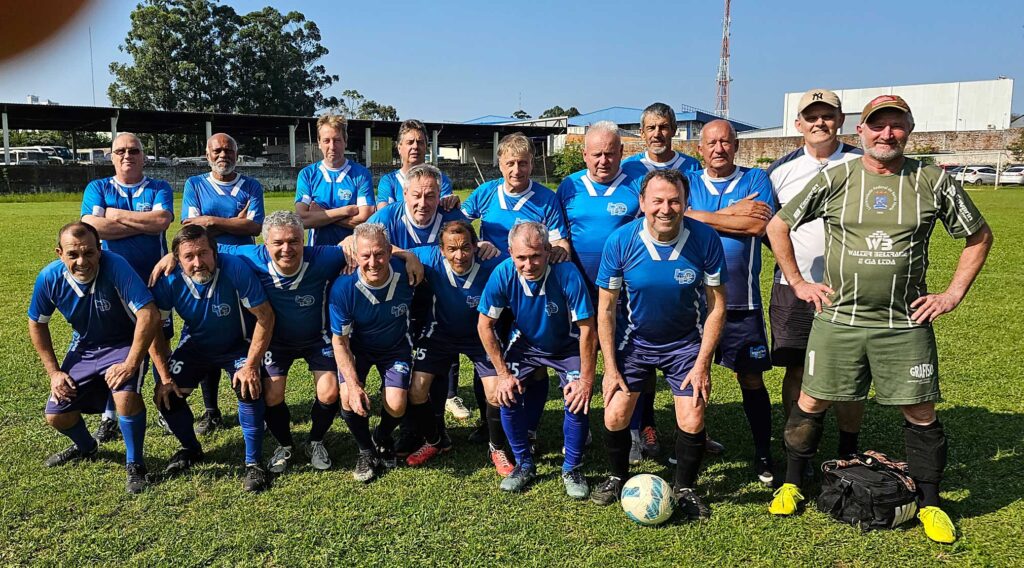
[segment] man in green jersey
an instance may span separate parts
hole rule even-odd
[[[918,488],[921,510],[918,515],[927,536],[938,542],[952,543],[956,537],[955,526],[939,506],[939,485],[947,458],[947,441],[934,409],[939,396],[936,346],[931,321],[952,310],[962,301],[984,263],[993,239],[990,229],[963,189],[940,169],[903,156],[903,150],[915,124],[908,104],[898,96],[886,95],[875,98],[864,107],[857,129],[865,155],[822,171],[770,221],[767,231],[776,259],[797,298],[814,304],[816,315],[808,342],[803,383],[798,403],[787,420],[784,437],[789,456],[785,481],[768,509],[777,516],[794,514],[803,498],[798,487],[804,467],[817,451],[825,412],[833,402],[865,400],[873,381],[878,403],[899,406],[905,418],[904,431],[908,465]],[[953,237],[967,240],[951,282],[943,293],[929,294],[926,289],[929,238],[936,222],[941,222]],[[824,284],[808,282],[802,276],[795,261],[790,231],[818,217],[824,220],[826,239]]]

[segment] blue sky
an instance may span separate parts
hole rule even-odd
[[[585,112],[616,105],[642,107],[654,100],[714,109],[723,2],[711,0],[648,3],[669,13],[657,13],[638,2],[594,0],[587,2],[536,1],[488,2],[386,0],[369,2],[274,2],[280,11],[299,10],[318,24],[330,53],[323,61],[329,71],[342,77],[329,94],[353,87],[369,98],[395,106],[403,118],[462,121],[484,114],[510,114],[521,106],[533,116],[554,105],[574,106]],[[781,125],[783,93],[816,87],[843,88],[990,79],[1001,75],[1016,79],[1012,111],[1024,114],[1024,23],[1019,1],[897,1],[885,3],[843,3],[734,0],[731,45],[732,117],[762,126]],[[0,101],[23,102],[28,93],[67,104],[92,104],[88,33],[92,29],[97,105],[107,105],[108,63],[125,57],[116,49],[124,40],[135,3],[122,0],[93,0],[90,6],[54,40],[16,59],[0,63]],[[242,0],[225,2],[244,14],[268,3]]]

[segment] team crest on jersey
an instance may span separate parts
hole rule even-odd
[[[397,361],[392,365],[392,370],[402,374],[407,374],[410,372],[410,368],[409,364],[402,361]]]
[[[327,347],[322,348],[322,356],[329,358],[331,358],[334,356],[332,347],[329,346]]]
[[[391,308],[391,312],[394,317],[400,317],[408,314],[408,305],[404,303],[395,305]]]
[[[557,305],[553,302],[547,302],[545,307],[545,311],[548,316],[551,316],[558,313],[559,309]]]
[[[694,270],[688,268],[686,269],[676,269],[674,272],[674,278],[678,284],[682,285],[686,285],[690,284],[694,282],[696,278],[696,274]]]
[[[227,317],[231,312],[231,307],[227,304],[214,304],[211,309],[216,316],[223,317]]]
[[[233,366],[236,371],[240,369],[246,364],[247,360],[248,359],[244,357],[236,359],[233,363]]]
[[[868,209],[881,213],[892,210],[895,205],[896,197],[893,191],[887,187],[883,186],[876,186],[869,191],[866,198],[865,205]]]
[[[627,215],[628,209],[625,203],[609,203],[607,206],[607,210],[610,215],[617,216],[622,216]]]
[[[315,304],[315,297],[312,295],[295,295],[295,301],[299,307],[307,307],[311,306]]]
[[[147,202],[141,202],[134,205],[136,211],[141,212],[148,212],[152,210],[152,204]]]
[[[478,307],[481,297],[482,296],[466,296],[466,303],[468,307],[474,309]]]
[[[339,199],[345,201],[351,199],[352,195],[352,191],[347,189],[338,189],[338,195]]]
[[[111,307],[111,303],[107,300],[102,298],[98,298],[94,300],[95,307],[100,311],[109,311]]]
[[[767,350],[766,346],[762,345],[757,345],[749,347],[749,354],[750,358],[755,359],[763,359],[767,357]]]

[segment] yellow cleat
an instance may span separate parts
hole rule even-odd
[[[769,506],[769,512],[774,515],[786,516],[796,514],[799,503],[805,499],[796,485],[789,483],[784,483],[779,489],[775,491],[773,500]]]
[[[947,514],[939,508],[934,506],[923,507],[917,514],[927,537],[933,541],[940,543],[947,544],[953,543],[956,539],[956,528]]]

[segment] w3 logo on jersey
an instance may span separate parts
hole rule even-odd
[[[546,315],[551,316],[555,315],[559,310],[558,305],[553,302],[547,302],[545,307],[545,311]]]
[[[610,215],[617,216],[623,216],[627,214],[628,210],[626,204],[622,203],[609,203],[607,206],[607,210]]]
[[[406,315],[408,312],[408,305],[404,303],[393,306],[391,309],[391,312],[394,317],[400,317]]]
[[[111,307],[111,303],[107,300],[102,298],[98,298],[94,300],[94,304],[97,310],[102,311],[109,311]]]
[[[228,316],[231,312],[231,307],[227,304],[216,304],[211,307],[211,311],[218,317],[224,317]]]
[[[693,283],[696,278],[696,274],[694,270],[686,268],[688,269],[675,269],[673,277],[678,284],[685,285]]]
[[[481,296],[466,296],[466,303],[469,308],[477,308],[480,302]]]
[[[893,239],[886,233],[879,230],[866,237],[866,241],[868,250],[877,251],[891,251],[893,247]]]
[[[311,306],[315,304],[315,297],[311,295],[299,295],[295,297],[295,301],[298,306],[303,307],[307,307]]]

